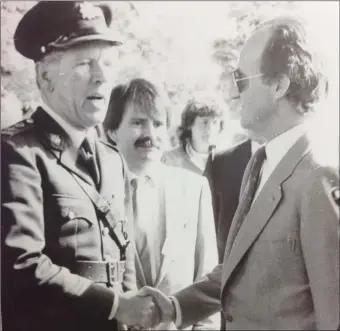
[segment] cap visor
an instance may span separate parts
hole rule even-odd
[[[96,34],[92,35],[88,35],[80,37],[75,38],[64,42],[60,42],[55,44],[53,44],[53,48],[58,49],[65,49],[74,46],[87,43],[90,42],[101,41],[106,42],[113,45],[113,46],[117,46],[122,45],[122,42],[118,41],[117,38],[108,34]]]

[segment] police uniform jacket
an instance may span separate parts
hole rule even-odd
[[[78,166],[78,152],[64,131],[42,108],[38,108],[31,118],[7,129],[2,135],[1,181],[2,213],[2,310],[4,330],[16,331],[21,330],[44,331],[49,330],[68,331],[117,330],[117,320],[108,320],[115,296],[121,291],[135,288],[135,277],[133,253],[129,248],[126,252],[125,271],[122,282],[109,284],[105,278],[107,269],[102,270],[102,283],[92,277],[91,269],[94,265],[89,265],[88,276],[81,261],[119,261],[121,251],[113,234],[131,234],[125,223],[125,177],[122,159],[113,145],[97,139],[95,143],[97,160],[101,176],[100,188],[96,188],[89,175]],[[98,208],[105,200],[105,207],[109,206],[111,218],[105,218]]]

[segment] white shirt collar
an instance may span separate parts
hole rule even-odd
[[[138,180],[138,182],[142,182],[146,183],[147,182],[152,182],[154,185],[161,174],[163,164],[155,164],[155,165],[151,167],[144,173],[140,175],[135,174],[135,173],[130,170],[128,170],[130,182],[131,182],[135,179],[136,180]]]
[[[294,128],[290,129],[276,137],[267,143],[266,148],[265,146],[267,161],[274,166],[276,166],[288,151],[294,144],[304,133],[306,129],[305,125],[301,124],[294,127]]]
[[[96,133],[96,129],[92,128],[88,130],[81,130],[77,128],[76,128],[63,119],[61,116],[51,109],[47,104],[43,102],[43,109],[63,128],[71,140],[72,144],[78,149],[81,145],[83,141],[86,136],[90,136],[94,137]]]
[[[253,155],[256,151],[261,145],[257,142],[253,140],[251,140],[251,154]]]
[[[196,151],[193,147],[190,141],[188,140],[185,147],[186,148],[186,152],[191,160],[197,167],[203,171],[205,170],[206,165],[209,155],[209,153],[201,153]]]

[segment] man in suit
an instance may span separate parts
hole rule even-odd
[[[125,169],[116,147],[98,139],[95,127],[104,120],[114,79],[114,69],[118,61],[117,46],[120,42],[110,33],[109,26],[112,20],[111,7],[82,2],[42,1],[30,9],[19,23],[14,36],[15,48],[24,56],[35,62],[37,82],[44,105],[36,110],[32,117],[6,129],[2,134],[1,196],[2,200],[2,313],[4,330],[18,331],[75,330],[89,331],[100,330],[118,330],[118,322],[129,325],[142,324],[146,312],[155,308],[151,297],[144,300],[137,296],[137,291],[123,292],[135,289],[134,251],[128,241],[133,240],[125,216]]]
[[[112,92],[108,113],[103,125],[109,134],[116,142],[128,165],[133,199],[136,260],[137,287],[151,286],[168,295],[185,287],[202,278],[207,272],[211,271],[217,262],[216,240],[210,190],[207,179],[184,169],[164,165],[160,160],[169,140],[168,131],[170,124],[169,108],[167,99],[160,89],[147,80],[141,79],[135,79],[125,85],[119,85]],[[193,329],[211,329],[216,330],[220,323],[218,314],[213,318],[193,323]],[[173,323],[164,323],[156,328],[162,330],[177,329]]]
[[[295,18],[279,17],[262,24],[245,43],[240,55],[239,66],[234,75],[236,88],[243,106],[240,113],[241,123],[254,137],[264,139],[266,145],[255,153],[246,169],[241,188],[241,197],[228,236],[223,264],[219,265],[202,280],[176,293],[171,299],[154,289],[149,289],[163,311],[163,320],[175,320],[177,326],[184,327],[217,311],[222,307],[226,320],[225,330],[267,330],[271,329],[320,330],[337,330],[339,323],[339,256],[338,213],[335,208],[330,188],[339,185],[339,176],[326,164],[320,164],[314,156],[306,132],[305,124],[309,114],[315,109],[327,90],[327,80],[308,41],[310,36],[301,22]]]

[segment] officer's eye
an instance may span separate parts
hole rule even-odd
[[[91,61],[92,60],[86,59],[82,60],[77,63],[77,66],[81,66],[90,65]]]

